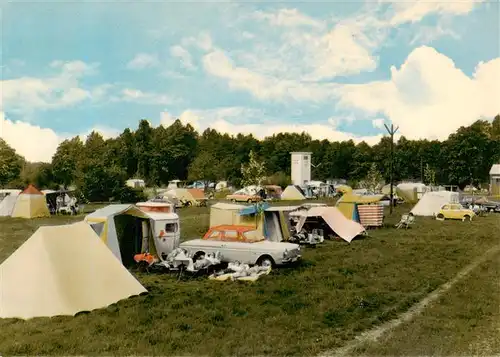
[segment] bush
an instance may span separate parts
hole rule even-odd
[[[291,180],[290,176],[283,172],[277,172],[272,175],[267,177],[264,181],[265,186],[266,185],[276,185],[285,188],[291,184]]]
[[[120,201],[126,203],[130,203],[145,199],[145,196],[142,189],[136,190],[125,185],[124,172],[118,168],[114,167],[105,167],[102,165],[96,165],[89,168],[83,175],[79,183],[78,188],[86,199],[91,202]]]
[[[142,189],[134,189],[127,186],[123,186],[122,188],[118,190],[114,196],[114,200],[119,201],[122,203],[135,203],[143,201],[146,201],[147,199],[146,195]]]

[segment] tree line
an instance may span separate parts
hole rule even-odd
[[[143,178],[149,186],[163,186],[173,179],[213,181],[226,180],[239,187],[245,182],[243,165],[248,165],[250,153],[264,164],[260,169],[270,183],[286,186],[290,181],[291,160],[290,151],[312,151],[312,175],[315,180],[345,179],[354,186],[366,178],[370,170],[376,167],[384,180],[389,181],[390,165],[390,137],[383,137],[378,144],[371,146],[364,142],[356,144],[352,141],[332,142],[325,140],[314,140],[306,133],[280,133],[258,141],[254,136],[240,134],[233,136],[208,129],[199,134],[190,124],[184,125],[178,120],[168,127],[152,127],[148,120],[141,120],[136,130],[125,129],[118,137],[105,140],[99,133],[93,132],[83,141],[78,137],[66,140],[60,144],[50,163],[28,163],[0,138],[0,187],[20,188],[31,182],[41,188],[53,188],[74,185],[91,200],[105,200],[118,197],[125,200],[132,194],[124,185],[125,180],[132,178]],[[394,157],[394,180],[428,180],[430,170],[435,184],[450,184],[462,187],[469,184],[480,185],[488,182],[489,169],[493,163],[500,162],[500,114],[492,122],[479,120],[467,127],[461,127],[444,141],[430,140],[409,140],[402,136],[395,144]]]

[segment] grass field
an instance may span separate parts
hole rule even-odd
[[[498,277],[500,273],[500,267],[498,255],[489,259],[451,289],[433,304],[423,311],[422,315],[402,326],[393,333],[377,342],[362,346],[355,352],[360,355],[373,356],[418,355],[424,356],[433,355],[449,356],[454,355],[479,356],[498,356],[500,352],[500,284]]]
[[[205,277],[194,279],[184,278],[177,282],[177,276],[137,274],[138,279],[149,291],[148,295],[122,301],[105,309],[74,317],[39,318],[27,321],[15,320],[0,320],[0,355],[80,355],[84,354],[143,355],[184,355],[188,354],[218,356],[227,355],[312,355],[341,346],[363,331],[394,317],[436,288],[450,279],[462,268],[493,246],[499,243],[500,216],[490,215],[471,222],[455,222],[418,218],[414,227],[405,231],[388,227],[370,231],[369,237],[348,243],[341,241],[328,241],[316,248],[304,249],[302,262],[294,267],[278,269],[254,283],[208,281]],[[60,224],[82,219],[76,218],[55,218],[36,220],[0,219],[0,262],[6,258],[41,225]],[[388,348],[368,346],[374,354],[433,354],[432,346],[427,349],[414,345],[425,343],[428,339],[413,336],[414,343],[402,341],[409,336],[407,331],[400,335],[396,334]],[[209,220],[208,208],[191,208],[180,211],[183,239],[196,237],[207,229]],[[450,318],[445,322],[451,325],[464,319],[460,314],[468,308],[469,300],[452,298],[437,313]],[[478,275],[472,282],[474,292],[492,290],[483,286],[482,279],[494,279],[499,274]],[[437,322],[419,321],[416,330],[420,335],[431,334]],[[495,307],[478,293],[473,301],[485,313]],[[394,224],[409,207],[399,206],[393,216],[386,219],[388,225]],[[465,349],[454,350],[452,344],[440,351],[455,354]],[[453,330],[442,328],[437,334],[452,334]],[[429,339],[429,346],[437,345],[440,338]],[[491,325],[483,321],[479,326],[484,329]],[[405,349],[398,351],[398,344],[403,344]],[[476,312],[477,320],[484,316]]]

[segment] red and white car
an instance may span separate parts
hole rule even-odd
[[[239,190],[241,191],[237,191],[232,194],[226,196],[226,199],[231,201],[234,202],[242,202],[253,203],[258,202],[262,200],[261,196],[254,194],[250,194],[243,190]]]
[[[191,240],[181,243],[179,247],[186,250],[193,258],[195,262],[197,258],[210,253],[220,252],[222,262],[238,262],[251,265],[255,264],[267,266],[270,265],[281,265],[295,262],[301,258],[301,253],[300,246],[297,244],[282,242],[272,242],[267,240],[253,227],[249,226],[227,225],[221,225],[210,228],[203,238]]]

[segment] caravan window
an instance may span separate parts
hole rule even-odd
[[[175,223],[169,223],[165,224],[165,232],[168,233],[176,233],[177,231],[177,224]]]

